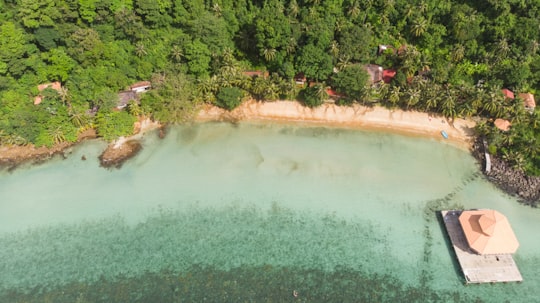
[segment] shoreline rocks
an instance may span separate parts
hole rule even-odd
[[[6,170],[10,172],[23,165],[28,164],[32,165],[39,164],[51,159],[56,156],[60,156],[65,158],[65,152],[74,144],[70,143],[63,143],[50,148],[43,147],[37,148],[34,145],[20,146],[0,147],[0,170]]]
[[[532,176],[528,176],[523,172],[512,167],[506,162],[490,154],[491,160],[491,171],[486,173],[484,165],[485,161],[483,146],[481,138],[478,138],[473,147],[472,155],[482,163],[482,170],[484,174],[489,181],[508,194],[512,196],[517,197],[520,202],[533,207],[537,207],[540,197],[540,177]]]
[[[142,149],[141,143],[137,140],[128,140],[120,144],[114,143],[110,144],[104,152],[98,157],[100,162],[100,166],[107,168],[120,168],[128,160],[132,158],[138,154]]]

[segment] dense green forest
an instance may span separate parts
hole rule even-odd
[[[490,138],[490,150],[530,173],[540,174],[540,125],[537,111],[527,112],[520,98],[508,99],[500,92],[504,87],[517,93],[540,93],[540,0],[380,0],[63,0],[0,0],[0,143],[46,145],[75,140],[81,131],[93,127],[105,140],[130,133],[136,117],[143,114],[166,123],[179,123],[191,120],[199,105],[208,102],[231,110],[247,97],[268,101],[284,98],[301,100],[310,106],[320,105],[328,96],[326,90],[329,86],[343,96],[337,103],[345,106],[355,102],[439,113],[451,119],[457,117],[482,117],[478,130]],[[140,80],[151,81],[153,89],[140,95],[140,102],[130,102],[125,109],[115,110],[119,93]],[[366,64],[375,64],[397,71],[392,81],[371,85],[364,68]],[[496,118],[508,119],[513,126],[507,131],[500,131],[492,125]],[[293,79],[299,72],[315,85],[298,86]],[[62,88],[38,90],[38,84],[61,82]],[[243,71],[268,71],[268,77],[251,77]],[[33,104],[37,95],[43,101],[38,105]]]

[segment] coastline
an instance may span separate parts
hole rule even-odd
[[[390,110],[380,106],[368,107],[356,104],[351,106],[339,106],[332,103],[326,103],[316,108],[309,108],[295,101],[284,101],[260,102],[249,99],[231,112],[211,105],[206,105],[198,114],[196,121],[200,122],[221,121],[237,122],[241,121],[254,122],[260,122],[269,121],[281,123],[297,123],[356,129],[391,132],[406,135],[427,137],[447,142],[461,149],[470,151],[474,142],[474,121],[457,118],[451,123],[443,117],[415,111]],[[444,130],[450,138],[444,139],[440,133]]]
[[[313,125],[388,132],[411,136],[417,136],[433,138],[442,142],[446,142],[466,151],[471,151],[474,143],[474,121],[457,118],[451,123],[446,119],[440,116],[433,116],[427,113],[412,111],[406,111],[398,109],[392,110],[379,106],[369,107],[356,104],[349,106],[339,106],[332,103],[326,103],[316,108],[306,107],[296,101],[285,101],[261,102],[253,100],[247,100],[231,112],[212,105],[205,105],[199,112],[194,121],[199,122],[221,121],[234,122],[244,121],[249,122],[268,122]],[[56,155],[64,156],[66,149],[84,140],[96,138],[95,131],[89,130],[80,135],[78,141],[74,143],[61,143],[50,148],[42,147],[37,148],[32,145],[24,146],[0,146],[0,169],[12,170],[22,164],[33,164],[48,160]],[[163,129],[164,125],[144,117],[134,124],[133,135],[119,138],[110,144],[99,158],[102,167],[121,167],[122,163],[137,154],[141,148],[139,141],[146,132],[156,129]],[[449,139],[444,139],[440,133],[444,130],[448,135]]]

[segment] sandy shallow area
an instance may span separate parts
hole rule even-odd
[[[258,102],[251,99],[230,112],[214,106],[207,105],[197,116],[197,121],[271,121],[289,123],[318,124],[325,126],[387,131],[406,135],[430,137],[448,142],[460,148],[469,150],[474,140],[474,130],[475,122],[471,120],[457,119],[450,121],[440,116],[433,116],[427,113],[413,111],[391,110],[379,106],[367,107],[359,105],[347,106],[338,106],[332,103],[326,103],[316,108],[308,108],[295,101]],[[450,138],[444,139],[440,133],[444,130]]]

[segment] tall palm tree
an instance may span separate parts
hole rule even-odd
[[[217,17],[221,17],[222,15],[222,10],[219,4],[218,3],[214,3],[213,7],[212,5],[212,10]]]
[[[140,58],[148,54],[147,53],[144,43],[143,43],[140,41],[136,43],[135,48],[135,54]]]
[[[418,37],[424,34],[424,33],[427,29],[428,25],[428,21],[423,17],[419,17],[419,18],[413,21],[411,29],[411,34],[413,34],[413,36]]]
[[[267,48],[263,50],[263,54],[265,59],[269,62],[274,60],[276,57],[276,53],[277,53],[276,49],[272,48]]]
[[[355,18],[359,16],[360,12],[360,8],[359,1],[357,0],[355,0],[349,7],[347,11],[347,13],[350,17]]]
[[[406,102],[406,107],[408,111],[410,107],[413,107],[417,105],[420,100],[421,92],[418,88],[412,87],[408,87],[406,91],[405,90]]]
[[[485,110],[490,114],[494,116],[499,112],[499,107],[501,106],[502,100],[502,95],[499,90],[498,88],[491,88],[489,92],[487,94],[485,100],[484,98],[483,109]]]
[[[297,42],[295,38],[294,37],[290,37],[288,41],[288,43],[286,49],[287,54],[290,55],[294,53],[296,49],[297,45]]]
[[[397,106],[400,102],[402,97],[402,93],[400,87],[398,86],[392,86],[389,91],[388,97],[388,101],[393,107]]]
[[[454,118],[457,116],[455,95],[450,93],[447,93],[442,101],[441,106],[441,111],[444,116],[448,118]]]
[[[174,62],[179,63],[182,59],[184,55],[182,50],[180,46],[174,44],[171,50],[171,57]]]
[[[67,106],[70,106],[69,97],[69,93],[67,88],[63,86],[58,90],[58,96],[59,94],[62,104],[63,104]]]
[[[461,62],[465,55],[465,49],[463,45],[462,44],[458,44],[453,47],[451,54],[451,60],[455,62]]]
[[[54,143],[57,144],[67,141],[64,133],[61,127],[59,126],[56,127],[56,128],[49,130],[49,134],[52,138]]]
[[[288,11],[289,15],[295,18],[296,18],[300,11],[300,8],[296,0],[292,0],[289,2],[289,6]]]
[[[73,110],[73,111],[70,112],[69,117],[70,120],[72,124],[76,127],[80,128],[88,124],[88,118],[85,113]]]
[[[339,54],[339,45],[337,41],[333,40],[331,43],[330,48],[330,52],[334,58],[337,58]]]

